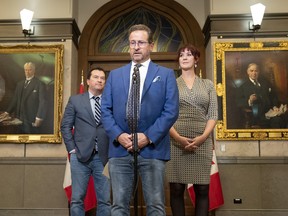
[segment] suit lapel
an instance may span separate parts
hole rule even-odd
[[[123,80],[124,85],[124,89],[126,97],[128,98],[129,91],[130,81],[130,75],[131,63],[123,67],[123,71],[122,69],[121,74],[122,72],[121,76]],[[128,72],[128,76],[127,74]]]
[[[90,119],[93,125],[94,123],[96,127],[96,122],[94,117],[93,110],[92,112],[90,101],[89,94],[88,92],[84,92],[86,93],[82,94],[82,102],[84,106],[85,111],[86,110],[90,117]]]

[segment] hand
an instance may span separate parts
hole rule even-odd
[[[253,103],[253,102],[257,100],[257,95],[256,94],[252,94],[251,96],[250,94],[249,100],[252,105]]]
[[[10,116],[8,112],[5,112],[1,114],[0,117],[0,122],[1,122],[8,119],[9,117],[10,119]]]
[[[179,136],[176,141],[177,142],[181,145],[180,146],[184,148],[189,145],[192,141],[192,140],[193,139],[182,136]]]
[[[142,149],[144,147],[149,144],[150,144],[150,141],[148,137],[143,133],[137,133],[138,139],[138,150]]]
[[[9,114],[8,112],[2,112],[4,113],[0,114],[0,118],[6,118],[10,115]]]
[[[134,151],[133,144],[133,138],[132,134],[122,133],[118,138],[118,142],[125,148],[126,148],[128,152],[132,152]],[[149,139],[148,138],[145,134],[141,133],[137,133],[137,138],[138,150],[142,149],[144,147],[150,143]]]
[[[133,149],[132,136],[131,134],[123,133],[119,135],[118,139],[117,139],[120,144],[126,149],[128,150],[126,151],[132,151]]]
[[[189,143],[190,144],[186,146],[185,149],[189,151],[194,151],[198,149],[202,143],[204,143],[206,139],[203,135],[199,136],[198,136],[192,139],[193,140]]]
[[[35,127],[40,127],[43,121],[42,119],[36,118],[34,123],[32,123],[32,126]]]

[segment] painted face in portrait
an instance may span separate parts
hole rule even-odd
[[[34,76],[35,72],[35,68],[31,65],[29,64],[24,66],[25,76],[26,78],[30,78]]]
[[[257,80],[259,76],[260,71],[259,70],[258,66],[256,64],[253,64],[249,65],[249,66],[247,70],[247,73],[250,79],[251,78],[253,80]]]

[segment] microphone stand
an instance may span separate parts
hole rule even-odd
[[[137,134],[138,120],[138,115],[137,110],[139,110],[139,101],[135,101],[140,98],[137,98],[133,97],[132,99],[133,109],[133,122],[132,135],[133,147],[134,167],[134,182],[133,186],[134,204],[134,216],[138,216],[138,166],[138,157],[137,159],[138,153],[138,138]],[[134,72],[132,76],[133,84],[131,85],[140,85],[140,83],[138,83],[137,76],[140,76],[138,68],[134,68]],[[137,95],[137,91],[141,91],[138,89],[133,87],[134,95]],[[138,74],[137,72],[138,69]]]

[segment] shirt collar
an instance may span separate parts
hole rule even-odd
[[[26,78],[27,81],[31,81],[34,77],[33,75],[32,77]]]
[[[88,91],[89,95],[89,98],[91,99],[95,96],[89,91]],[[102,94],[101,94],[94,97],[99,97],[101,100]]]
[[[148,68],[149,64],[151,60],[150,57],[148,60],[140,64],[146,68]],[[138,63],[132,62],[132,63],[132,68],[134,68],[134,66]]]

